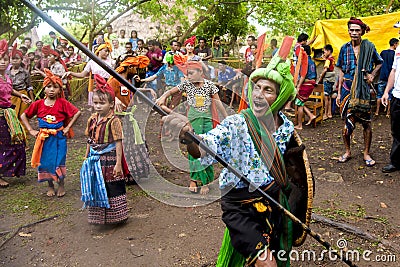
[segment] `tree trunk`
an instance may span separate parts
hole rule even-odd
[[[208,7],[207,11],[204,12],[204,15],[202,15],[189,27],[179,39],[180,42],[182,43],[201,23],[207,20],[209,14],[211,14],[215,9],[218,3],[216,2]]]

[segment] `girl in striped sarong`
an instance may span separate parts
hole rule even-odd
[[[94,224],[113,224],[125,222],[128,217],[125,182],[125,177],[122,166],[122,142],[123,136],[121,120],[114,113],[114,108],[115,94],[113,89],[106,83],[105,79],[98,75],[94,75],[95,83],[95,89],[93,95],[93,102],[95,113],[89,118],[85,134],[89,137],[87,146],[86,159],[83,164],[80,175],[81,181],[82,200],[85,206],[89,206],[88,219],[89,223]]]

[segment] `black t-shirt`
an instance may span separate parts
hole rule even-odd
[[[211,55],[211,53],[212,53],[210,48],[205,47],[204,49],[198,48],[197,47],[194,51],[194,55],[195,54],[202,58],[203,61],[208,61],[208,59],[204,60],[204,58]]]

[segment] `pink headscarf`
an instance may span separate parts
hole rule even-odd
[[[6,39],[2,39],[1,41],[0,39],[0,56],[3,57],[6,53],[8,56],[8,43]]]

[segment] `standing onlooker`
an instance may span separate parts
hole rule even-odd
[[[29,37],[25,37],[24,40],[24,46],[27,48],[28,52],[35,52],[35,48],[33,47],[32,46],[32,39]]]
[[[131,33],[131,37],[130,35],[129,42],[133,43],[132,44],[132,49],[135,51],[138,47],[138,42],[140,39],[138,38],[138,34],[136,30],[132,30]]]
[[[166,60],[166,59],[168,55],[169,54],[173,55],[177,54],[181,54],[180,49],[180,44],[177,40],[173,40],[170,42],[171,50],[167,52],[164,56],[163,61],[164,64],[169,63]]]
[[[222,58],[224,53],[224,49],[221,45],[221,40],[220,36],[215,36],[213,41],[213,45],[212,52],[213,58]]]
[[[54,31],[50,31],[49,34],[49,35],[52,40],[52,45],[53,49],[57,49],[58,45],[62,44],[61,43],[59,39],[59,37],[58,39]]]
[[[304,53],[303,60],[307,60],[307,71],[304,76],[299,77],[297,85],[296,84],[297,93],[295,101],[295,104],[298,108],[297,124],[294,128],[298,130],[302,130],[302,123],[304,112],[309,117],[309,121],[305,124],[309,126],[316,117],[305,105],[305,103],[308,99],[314,88],[316,84],[317,73],[316,72],[316,66],[311,57],[311,49],[309,45],[304,45],[301,47],[305,50],[300,49],[300,53]],[[300,73],[303,73],[303,70],[300,70]]]
[[[389,75],[391,71],[395,55],[395,51],[398,45],[399,41],[400,40],[396,38],[392,38],[389,42],[390,48],[386,50],[383,50],[380,55],[382,57],[383,61],[383,62],[380,73],[380,77],[377,90],[377,105],[375,113],[375,116],[378,116],[381,102],[381,99],[387,84]],[[392,93],[393,87],[389,92],[389,99],[388,105],[386,108],[386,116],[389,117],[390,115],[390,102],[392,98]]]
[[[30,101],[29,97],[12,89],[12,81],[5,72],[10,62],[8,50],[8,41],[4,39],[0,41],[0,111],[3,115],[0,116],[0,167],[0,188],[8,187],[10,184],[1,178],[7,177],[17,177],[25,175],[26,167],[25,136],[24,131],[12,106],[11,99],[11,95],[21,97],[21,100],[28,104]]]
[[[253,54],[251,50],[251,45],[256,44],[256,38],[253,36],[248,36],[247,41],[248,46],[245,51],[244,57],[245,61],[245,63],[248,63],[252,61],[252,58]]]
[[[42,49],[43,47],[43,42],[41,41],[37,41],[36,44],[36,49],[34,53],[36,54],[34,55],[38,55],[42,57],[43,57]]]
[[[133,50],[136,54],[137,55],[146,55],[148,51],[148,49],[144,47],[144,41],[141,39],[140,38],[137,42],[137,48],[134,50]]]
[[[342,133],[346,151],[338,160],[342,163],[347,162],[351,157],[351,152],[350,148],[351,142],[351,136],[355,128],[357,122],[362,124],[363,128],[364,144],[363,159],[367,167],[373,167],[376,163],[370,155],[370,148],[372,140],[370,90],[370,86],[378,72],[382,64],[383,60],[377,52],[374,44],[366,39],[362,39],[362,36],[371,29],[359,19],[351,17],[347,24],[348,26],[348,31],[351,41],[345,44],[341,47],[336,67],[340,68],[338,89],[337,105],[341,107],[342,118],[344,119],[345,123]]]
[[[118,39],[114,39],[113,41],[112,39],[113,50],[110,54],[111,58],[115,61],[119,58],[118,57],[125,53],[125,49],[122,47],[121,47],[119,42]],[[130,50],[132,50],[132,47],[130,47]]]
[[[117,34],[113,32],[113,28],[112,25],[107,25],[106,30],[107,28],[107,32],[104,36],[104,41],[107,42],[111,43],[112,41],[113,40],[118,38]]]
[[[333,89],[336,79],[334,70],[335,60],[332,55],[333,51],[333,47],[329,44],[324,46],[323,52],[324,50],[323,58],[325,59],[324,68],[317,82],[318,85],[323,80],[324,92],[324,111],[323,120],[327,119],[332,118],[332,101]]]
[[[127,44],[125,43],[129,42],[129,38],[125,37],[125,33],[126,34],[124,29],[121,29],[120,32],[118,39],[118,40],[121,45],[123,44]]]
[[[146,55],[150,60],[150,63],[148,67],[147,76],[145,77],[149,77],[155,74],[160,69],[163,64],[162,62],[163,58],[162,52],[160,48],[157,47],[156,42],[157,41],[151,40],[148,43],[148,48],[149,50]],[[157,80],[150,83],[150,87],[154,90],[157,91]]]
[[[382,168],[382,172],[389,173],[400,170],[400,46],[397,46],[393,63],[392,69],[388,78],[388,82],[381,100],[383,105],[387,106],[389,102],[389,92],[394,88],[392,92],[393,96],[390,104],[391,131],[393,141],[390,154],[390,163]],[[400,21],[393,26],[396,28],[400,28]],[[400,35],[400,29],[399,32]]]
[[[195,54],[199,56],[202,60],[204,62],[205,62],[212,58],[212,54],[211,49],[206,46],[206,40],[204,37],[200,37],[198,43],[199,43],[199,47],[195,48],[194,53]]]
[[[63,83],[59,77],[54,75],[47,69],[45,69],[46,76],[44,80],[43,85],[46,97],[36,101],[21,115],[21,119],[31,135],[36,138],[34,149],[32,153],[31,166],[38,169],[38,182],[48,182],[48,187],[47,196],[51,197],[56,195],[59,197],[65,196],[64,180],[66,176],[67,136],[70,134],[71,128],[82,112],[64,98],[62,92]],[[37,115],[39,131],[34,129],[28,120]],[[58,182],[58,188],[56,193],[54,186],[54,182]]]
[[[276,54],[279,49],[277,46],[277,40],[275,39],[271,39],[270,43],[270,47],[272,52],[272,57]]]
[[[17,91],[21,94],[28,95],[31,100],[34,100],[33,88],[31,84],[30,74],[23,68],[22,63],[22,52],[16,49],[16,45],[15,44],[11,54],[11,68],[5,72],[10,78],[12,82],[13,89]],[[15,106],[14,109],[18,117],[18,119],[27,108],[28,108],[29,104],[24,103],[20,97],[16,96],[11,96],[11,103]]]

